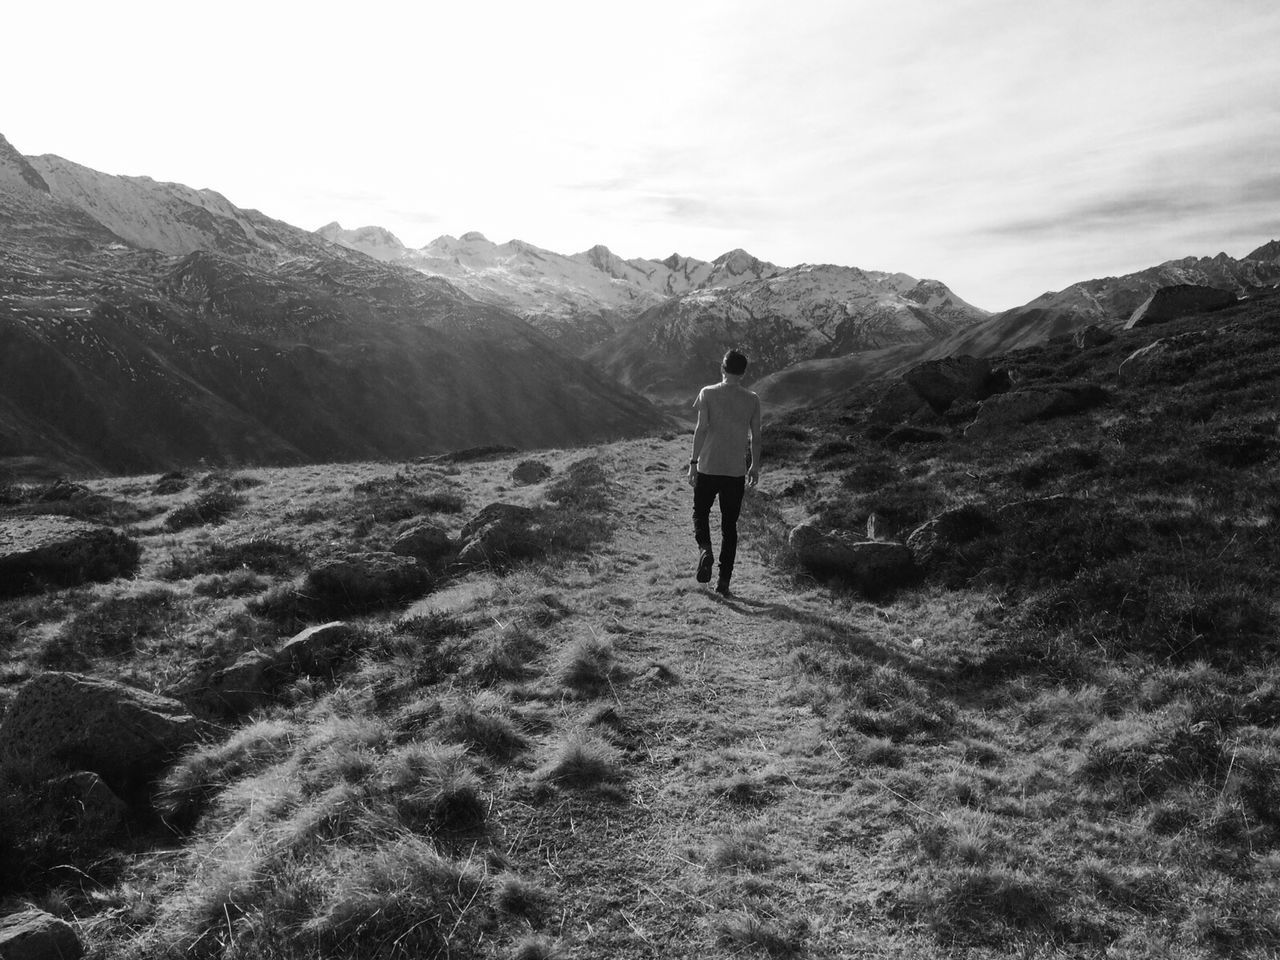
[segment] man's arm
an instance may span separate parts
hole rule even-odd
[[[693,444],[687,479],[691,486],[696,484],[697,461],[709,430],[709,422],[705,405],[700,394],[696,405],[698,409],[698,418],[694,433]]]
[[[748,475],[748,483],[753,486],[758,483],[760,469],[762,444],[761,437],[761,404],[757,395],[750,425],[750,443],[751,463]]]

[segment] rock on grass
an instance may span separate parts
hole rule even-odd
[[[185,746],[196,740],[201,728],[198,722],[180,702],[112,681],[77,674],[49,671],[25,683],[0,721],[0,757],[27,757],[51,759],[99,774],[115,791],[126,796],[136,792]]]
[[[37,591],[46,585],[71,586],[92,581],[103,581],[131,574],[137,567],[141,551],[137,542],[108,527],[58,516],[30,516],[0,520],[0,596],[10,596]]]

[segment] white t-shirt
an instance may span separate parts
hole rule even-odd
[[[747,472],[747,458],[749,429],[760,402],[758,396],[740,385],[722,382],[702,388],[694,405],[705,417],[708,427],[707,434],[699,454],[697,471],[704,474],[730,476],[745,476]]]

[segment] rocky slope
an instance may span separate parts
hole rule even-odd
[[[639,258],[624,260],[601,244],[574,255],[565,255],[516,239],[497,245],[478,232],[439,237],[418,250],[405,247],[391,232],[373,225],[347,231],[335,222],[316,231],[323,238],[386,262],[396,262],[432,276],[444,277],[479,300],[517,313],[572,352],[581,353],[611,336],[630,319],[674,296],[711,287],[728,287],[780,273],[781,268],[758,259],[739,249],[708,262],[674,254],[662,261]]]
[[[1043,295],[1022,306],[1007,310],[933,341],[906,348],[852,352],[796,364],[765,379],[758,387],[767,401],[788,406],[806,403],[826,394],[884,374],[896,372],[918,361],[956,355],[993,356],[1045,342],[1092,324],[1118,328],[1155,290],[1175,284],[1193,284],[1230,290],[1241,296],[1252,296],[1280,285],[1280,241],[1272,241],[1238,260],[1222,252],[1213,257],[1189,257],[1171,261],[1127,275],[1085,281]]]
[[[445,281],[353,253],[304,231],[230,204],[217,194],[135,178],[113,177],[54,158],[25,159],[5,142],[0,151],[0,464],[35,456],[76,471],[157,469],[196,461],[260,463],[408,456],[475,444],[563,445],[639,433],[661,426],[663,418],[648,404],[567,355],[517,316],[474,300]]]
[[[730,342],[750,348],[760,370],[772,370],[800,360],[891,344],[935,339],[987,317],[987,313],[964,302],[940,282],[832,265],[801,265],[785,269],[736,248],[709,262],[674,254],[664,260],[622,259],[602,244],[568,257],[516,239],[497,245],[478,233],[440,237],[418,250],[409,249],[381,226],[346,230],[334,222],[316,231],[322,237],[381,260],[406,265],[432,276],[444,277],[478,299],[518,313],[573,353],[588,357],[637,390],[661,399],[681,394],[705,376]]]
[[[960,299],[939,281],[916,279],[905,274],[867,271],[831,265],[802,265],[730,288],[706,289],[675,298],[647,312],[588,356],[625,384],[663,401],[683,402],[714,374],[726,345],[738,344],[752,360],[751,376],[767,375],[801,361],[903,344],[930,342],[981,321],[987,314]]]

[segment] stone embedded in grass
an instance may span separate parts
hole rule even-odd
[[[302,674],[319,674],[328,672],[349,657],[358,638],[353,628],[343,621],[335,621],[305,629],[278,647],[271,659],[271,669],[278,674],[287,677],[295,677]]]
[[[1145,381],[1153,377],[1158,372],[1163,361],[1170,352],[1169,344],[1164,339],[1158,339],[1133,352],[1120,364],[1117,373],[1118,382],[1123,386],[1131,386]]]
[[[10,596],[41,590],[45,585],[70,586],[92,581],[103,581],[134,573],[142,551],[136,541],[112,529],[95,524],[63,517],[43,515],[0,519],[0,596]]]
[[[1184,283],[1164,286],[1157,290],[1133,312],[1124,325],[1124,329],[1128,330],[1165,322],[1192,314],[1219,310],[1237,303],[1238,299],[1233,291],[1201,285]]]
[[[27,909],[0,918],[0,957],[8,960],[77,960],[84,955],[84,946],[72,925],[44,911],[36,909]]]
[[[922,409],[927,410],[931,409],[923,397],[904,381],[900,380],[892,385],[880,398],[871,411],[868,418],[872,424],[886,425],[903,422]]]
[[[552,476],[552,470],[550,466],[542,461],[530,459],[522,461],[511,471],[511,477],[518,485],[528,485],[540,482]]]
[[[50,671],[24,683],[0,722],[0,757],[24,757],[65,761],[99,774],[113,790],[127,798],[138,791],[181,749],[196,739],[201,727],[182,702],[107,680],[75,674]]]
[[[924,567],[947,560],[957,548],[969,543],[985,533],[996,530],[997,526],[984,508],[976,505],[966,505],[942,512],[913,530],[907,539],[907,545],[917,565]]]
[[[430,589],[431,576],[411,558],[388,553],[356,554],[322,563],[307,573],[302,590],[304,596],[311,599],[318,609],[357,612],[372,609],[383,604],[415,598]]]
[[[866,592],[876,592],[891,589],[910,581],[916,571],[910,552],[904,544],[888,541],[869,541],[843,531],[824,531],[807,521],[796,526],[788,533],[788,544],[800,564],[816,573],[838,576]]]
[[[1106,328],[1098,324],[1090,324],[1077,330],[1073,335],[1073,345],[1080,350],[1086,350],[1105,345],[1115,340],[1115,334]]]
[[[519,505],[496,502],[488,505],[464,524],[460,536],[459,560],[464,563],[485,563],[537,557],[545,553],[545,546],[532,528],[538,515],[533,509]]]
[[[409,524],[402,528],[391,545],[391,552],[398,555],[411,557],[420,561],[427,562],[438,560],[450,554],[454,546],[446,530],[435,524],[425,521],[418,521]]]
[[[983,400],[1007,386],[1007,377],[1002,378],[993,372],[990,360],[966,355],[960,355],[919,363],[904,373],[902,379],[924,401],[936,412],[942,413],[957,400]]]
[[[231,665],[221,668],[182,688],[179,694],[183,699],[215,712],[234,716],[246,713],[266,703],[278,683],[274,668],[277,661],[276,654],[267,651],[253,650],[240,655]]]
[[[978,438],[992,435],[1024,423],[1081,412],[1099,405],[1107,400],[1107,392],[1097,383],[1080,382],[1036,385],[993,396],[981,403],[975,419],[964,431],[965,438]]]

